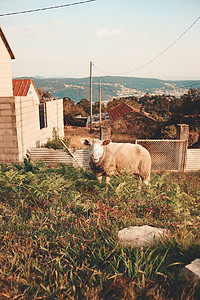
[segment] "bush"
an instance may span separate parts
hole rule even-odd
[[[168,139],[175,139],[177,135],[177,130],[175,125],[170,125],[168,126],[164,126],[161,130],[161,138]]]
[[[48,138],[47,142],[44,145],[45,148],[49,148],[49,149],[51,148],[55,150],[58,149],[65,149],[65,148],[62,143],[61,141],[63,141],[68,148],[70,141],[70,137],[66,137],[60,138],[56,130],[54,128],[53,133],[53,138]]]

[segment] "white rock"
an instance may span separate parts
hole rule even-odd
[[[136,226],[133,226],[126,228],[123,229],[118,232],[118,237],[122,245],[126,246],[130,246],[143,247],[153,246],[157,240],[161,239],[165,234],[166,236],[168,232],[166,229],[153,227],[151,226],[145,225],[140,227]]]
[[[200,281],[200,258],[197,258],[188,265],[185,266],[182,271],[182,274],[188,275],[194,279],[196,279]]]

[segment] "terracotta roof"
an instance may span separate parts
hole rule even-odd
[[[17,80],[13,80],[13,96],[27,96],[31,83],[34,80],[30,79],[15,79]]]
[[[122,103],[111,109],[108,113],[110,117],[111,122],[117,120],[117,119],[133,112],[135,112],[150,119],[154,121],[156,121],[155,119],[151,117],[146,113],[145,112],[143,113],[139,110],[124,103]]]
[[[0,25],[0,37],[2,38],[2,42],[3,41],[6,48],[11,58],[11,59],[15,59],[15,57],[13,53],[7,40],[5,36],[1,27]]]

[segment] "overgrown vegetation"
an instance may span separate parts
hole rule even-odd
[[[162,94],[163,95],[151,95],[147,93],[142,97],[131,96],[119,98],[115,98],[107,103],[107,108],[102,104],[102,112],[108,111],[119,104],[124,103],[138,109],[144,109],[144,111],[157,120],[157,129],[155,135],[156,138],[163,138],[170,139],[176,137],[176,133],[175,126],[180,123],[189,125],[190,129],[189,143],[189,147],[200,147],[200,93],[199,89],[190,88],[187,93],[183,94],[180,98],[176,98],[175,96]],[[74,117],[80,114],[85,117],[90,114],[90,103],[87,99],[83,99],[76,104],[71,98],[64,97],[64,107],[65,125],[78,126],[85,126],[85,122]],[[99,114],[99,102],[95,102],[93,106],[93,114]],[[152,132],[150,129],[150,134],[146,133],[142,138],[152,138]],[[141,137],[135,136],[136,139]],[[141,136],[141,130],[139,132]]]
[[[57,131],[55,130],[57,129],[54,129],[52,134],[52,138],[48,138],[46,143],[44,145],[45,148],[49,148],[49,149],[51,148],[55,150],[58,149],[65,149],[65,147],[62,142],[63,141],[66,146],[69,146],[70,141],[70,137],[64,137],[60,138]]]
[[[113,177],[107,193],[104,184],[99,185],[91,173],[63,165],[48,169],[43,163],[31,163],[25,160],[23,164],[1,165],[0,174],[0,299],[177,299],[199,299],[198,290],[195,289],[196,282],[187,281],[179,275],[182,268],[200,255],[200,173],[190,174],[152,174],[151,187],[138,190],[137,181],[133,176],[127,175]],[[171,236],[161,241],[153,248],[145,248],[123,247],[118,243],[117,231],[125,227],[145,224],[166,228],[171,231]]]

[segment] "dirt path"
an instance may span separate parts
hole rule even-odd
[[[70,145],[69,143],[70,148],[79,149],[85,148],[84,147],[80,141],[81,138],[87,138],[89,139],[100,138],[100,133],[98,130],[94,130],[93,133],[90,133],[90,129],[85,127],[67,126],[64,128],[65,137],[70,137]]]

